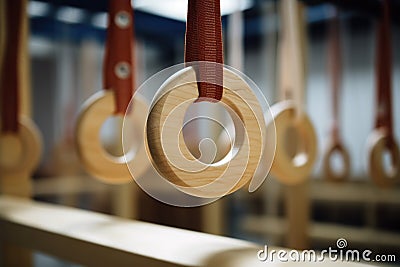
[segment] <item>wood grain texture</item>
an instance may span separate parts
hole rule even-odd
[[[274,160],[271,169],[272,174],[281,182],[287,185],[293,185],[301,183],[307,179],[313,168],[317,155],[317,139],[315,130],[309,118],[306,114],[299,118],[296,117],[295,112],[295,105],[290,101],[284,101],[276,104],[271,108],[275,122],[277,142],[276,143],[276,151]],[[294,140],[289,144],[286,136],[289,130],[294,130],[298,136],[297,140],[301,143],[299,144]],[[289,154],[287,150],[295,150],[295,157]],[[294,146],[301,149],[298,151]]]
[[[384,130],[378,128],[373,131],[370,135],[367,142],[368,154],[368,170],[371,177],[374,182],[379,186],[385,188],[393,186],[400,182],[400,158],[399,149],[398,145],[393,138],[390,138]],[[386,152],[390,153],[391,157],[391,163],[390,161],[391,170],[386,172],[383,161],[384,153]]]
[[[191,195],[203,197],[219,197],[235,191],[242,187],[251,180],[260,161],[263,148],[263,142],[266,132],[266,128],[262,111],[257,99],[245,81],[231,71],[224,69],[224,86],[223,99],[217,104],[222,104],[230,114],[234,122],[236,135],[234,145],[239,148],[236,153],[233,149],[223,160],[213,164],[206,164],[196,159],[186,147],[182,131],[185,113],[189,106],[198,99],[197,83],[194,69],[190,67],[177,73],[165,82],[161,90],[164,93],[153,106],[148,118],[146,135],[150,155],[156,168],[163,177],[171,182],[179,189]]]
[[[126,154],[126,158],[122,157],[114,157],[108,154],[103,147],[100,138],[100,133],[103,123],[110,117],[114,115],[115,105],[113,90],[107,91],[103,90],[94,95],[86,101],[80,113],[77,124],[76,133],[76,138],[78,153],[85,168],[88,173],[105,182],[114,184],[131,182],[135,177],[139,177],[145,172],[149,164],[144,146],[139,146],[133,156]],[[148,108],[147,102],[139,97],[135,97],[132,106],[131,112],[125,118],[125,122],[130,121],[140,135],[138,138],[143,139],[143,131],[145,123],[145,119]],[[128,164],[132,166],[129,170]],[[140,144],[144,143],[141,140]]]

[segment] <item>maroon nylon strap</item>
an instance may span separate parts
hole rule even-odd
[[[131,0],[109,0],[108,25],[103,68],[103,85],[105,90],[113,90],[115,94],[116,108],[115,113],[123,115],[126,111],[133,94],[134,84],[134,27],[134,18],[131,4]]]
[[[16,0],[12,1],[6,1],[6,13],[5,11],[6,19],[6,42],[2,64],[1,83],[1,116],[2,114],[1,123],[2,121],[1,130],[3,132],[9,132],[16,133],[18,130],[19,96],[20,80],[19,66],[21,53],[21,45],[23,30],[23,18],[24,6],[21,0]]]
[[[206,82],[198,82],[199,99],[214,100],[218,101],[222,99],[223,89],[222,83],[223,81],[223,53],[222,30],[220,4],[220,0],[188,0],[188,6],[186,30],[185,51],[185,61],[189,66],[191,62],[199,61],[207,63],[195,65],[197,81],[208,81]]]
[[[339,141],[339,97],[341,82],[341,71],[342,63],[341,59],[340,36],[340,24],[337,9],[334,9],[333,17],[330,22],[329,41],[329,67],[331,78],[332,100],[333,123],[332,124],[332,136],[335,141]]]
[[[392,59],[391,44],[390,13],[389,0],[384,0],[382,3],[382,12],[381,17],[378,23],[377,31],[376,62],[376,84],[377,104],[375,128],[385,127],[387,131],[387,134],[391,137],[393,137],[393,129],[391,95],[391,83]]]

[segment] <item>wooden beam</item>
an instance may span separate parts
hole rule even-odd
[[[314,242],[317,241],[329,244],[335,244],[336,240],[340,238],[345,238],[351,243],[355,243],[362,246],[383,247],[391,246],[392,247],[400,247],[400,234],[382,230],[366,227],[359,227],[335,224],[331,223],[324,223],[310,222],[308,234],[310,239]],[[272,236],[283,238],[286,233],[288,225],[287,224],[287,220],[283,218],[267,216],[249,216],[242,221],[243,230],[269,238]]]
[[[88,266],[141,266],[164,267],[175,266],[236,267],[279,266],[309,266],[309,263],[289,262],[282,263],[277,260],[264,262],[258,260],[257,254],[261,247],[245,241],[141,222],[128,220],[103,214],[55,205],[35,202],[31,200],[5,196],[0,196],[0,241],[3,241],[41,251],[69,261]],[[337,262],[333,262],[326,258],[324,262],[318,263],[324,266],[337,266]],[[361,264],[340,262],[340,266],[366,266]],[[269,247],[270,250],[287,250],[281,248]]]
[[[340,203],[359,203],[370,204],[375,203],[399,205],[400,203],[400,188],[396,187],[385,189],[379,188],[369,182],[361,182],[331,183],[324,181],[313,179],[310,185],[310,197],[312,201],[320,201]]]
[[[43,252],[80,264],[92,266],[189,266],[203,266],[208,259],[218,254],[232,250],[245,249],[253,249],[255,257],[257,252],[260,248],[249,242],[185,230],[136,221],[132,221],[107,215],[55,205],[40,203],[29,200],[5,196],[0,196],[0,241],[14,244]]]

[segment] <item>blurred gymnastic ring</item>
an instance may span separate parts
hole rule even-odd
[[[337,142],[330,141],[326,150],[323,157],[323,167],[325,178],[330,181],[335,182],[343,182],[348,179],[350,171],[350,157],[348,152],[345,148],[341,143]],[[333,153],[337,153],[341,158],[343,163],[343,167],[341,171],[337,172],[332,169],[332,164],[331,157],[335,154]]]
[[[0,133],[0,172],[3,174],[28,173],[34,170],[34,169],[39,163],[42,150],[42,145],[41,136],[36,126],[28,117],[20,116],[19,119],[19,128],[17,133]]]
[[[378,128],[373,131],[370,135],[368,139],[368,170],[370,176],[376,184],[382,187],[389,187],[394,185],[400,181],[400,160],[399,149],[398,145],[393,138],[391,138],[386,134],[384,130]],[[392,160],[391,162],[392,166],[392,170],[389,172],[385,171],[383,160],[384,151],[388,151],[391,155]]]
[[[228,69],[224,69],[223,79],[224,91],[220,103],[225,105],[235,124],[236,134],[235,140],[241,135],[241,143],[238,151],[227,160],[211,164],[202,163],[194,157],[186,146],[181,129],[186,111],[190,104],[197,100],[198,94],[196,75],[193,67],[188,67],[172,76],[163,85],[161,90],[165,93],[156,101],[151,110],[147,120],[146,134],[149,153],[155,167],[160,174],[180,190],[191,195],[208,198],[219,197],[234,192],[249,182],[252,178],[261,159],[263,148],[263,139],[266,133],[266,128],[262,110],[256,97],[246,82],[241,78]],[[236,127],[239,123],[243,127]]]
[[[85,168],[90,174],[99,179],[108,183],[125,183],[133,180],[132,179],[141,175],[145,172],[148,166],[148,162],[145,148],[142,146],[139,147],[134,156],[130,157],[127,153],[122,157],[115,157],[108,154],[103,147],[100,138],[100,133],[102,125],[108,118],[114,115],[115,109],[114,90],[102,90],[97,93],[87,100],[83,106],[78,119],[76,135],[76,139],[78,151]],[[125,115],[124,122],[131,121],[140,131],[144,127],[146,118],[142,115],[149,109],[146,101],[138,96],[133,97],[132,110]],[[132,170],[132,175],[127,164],[135,166]]]
[[[276,151],[274,160],[271,169],[272,174],[283,183],[287,185],[294,185],[305,181],[311,172],[317,155],[317,137],[313,126],[308,116],[304,112],[300,118],[296,118],[296,112],[294,102],[287,100],[275,104],[271,109],[275,122],[277,140],[276,145]],[[300,154],[298,153],[293,159],[287,152],[286,134],[289,129],[295,129],[298,135],[298,139],[301,143],[303,150]]]

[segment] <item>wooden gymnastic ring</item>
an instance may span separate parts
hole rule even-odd
[[[17,133],[0,133],[0,172],[3,174],[13,174],[20,173],[26,174],[31,172],[36,168],[39,163],[42,151],[42,142],[40,132],[30,118],[23,116],[19,116],[19,128]]]
[[[126,155],[119,157],[114,157],[110,155],[104,149],[100,139],[100,133],[103,123],[110,117],[114,115],[115,107],[114,91],[110,90],[102,90],[95,94],[85,102],[79,116],[76,131],[76,140],[78,153],[87,172],[102,181],[113,184],[126,183],[132,181],[135,177],[139,177],[146,171],[149,164],[147,158],[145,146],[140,145],[135,155],[131,158],[127,158]],[[146,116],[142,116],[148,112],[148,106],[145,100],[136,95],[133,99],[132,109],[130,113],[125,116],[124,123],[128,119],[143,132]],[[131,172],[128,167],[128,164],[135,167],[131,167]]]
[[[324,154],[323,159],[323,167],[325,178],[326,179],[333,182],[343,182],[347,179],[348,179],[350,172],[350,157],[348,152],[344,146],[341,143],[330,141]],[[339,173],[332,170],[331,162],[331,158],[333,154],[334,153],[338,153],[341,157],[343,161],[343,170]]]
[[[274,176],[283,183],[287,185],[294,185],[305,181],[312,171],[317,155],[317,137],[313,126],[308,116],[304,113],[301,118],[296,118],[296,110],[295,105],[292,101],[288,100],[277,103],[270,108],[273,115],[275,123],[277,139],[275,157],[271,167],[271,171]],[[305,162],[301,164],[295,164],[293,158],[288,155],[285,142],[285,133],[292,127],[295,129],[304,147],[304,151],[307,157]]]
[[[399,149],[398,145],[394,140],[390,140],[389,137],[383,129],[375,129],[370,135],[367,142],[368,152],[368,168],[369,174],[373,181],[379,186],[385,188],[393,186],[400,181],[400,160]],[[387,173],[384,168],[382,160],[383,152],[387,149],[391,154],[394,164],[392,173]]]
[[[192,67],[188,67],[172,76],[163,84],[161,91],[165,93],[156,101],[152,108],[147,121],[146,134],[149,153],[155,167],[160,174],[180,190],[191,195],[208,198],[219,197],[234,192],[249,182],[252,178],[260,161],[263,149],[263,142],[266,132],[266,128],[262,110],[256,97],[246,82],[230,70],[224,69],[223,81],[224,89],[223,96],[220,103],[226,106],[235,124],[236,138],[240,135],[237,124],[242,124],[243,143],[236,154],[227,162],[223,160],[213,164],[206,164],[201,162],[194,157],[186,146],[181,130],[186,110],[198,97],[198,91],[195,71]]]

